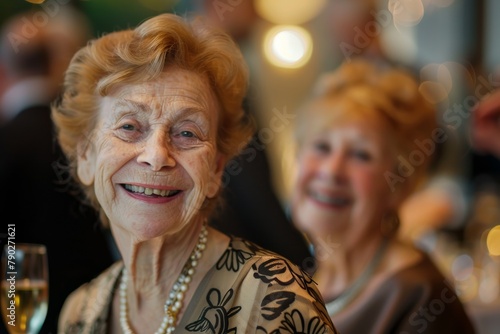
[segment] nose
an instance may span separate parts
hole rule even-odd
[[[339,183],[346,181],[346,157],[344,153],[340,150],[335,151],[331,151],[329,155],[324,158],[321,164],[320,168],[320,172],[323,177],[332,181]]]
[[[152,133],[147,139],[145,143],[144,147],[142,151],[139,155],[137,159],[140,164],[144,164],[150,166],[153,171],[159,171],[165,168],[174,167],[176,162],[172,155],[172,150],[168,138],[169,138],[168,133],[159,130]]]

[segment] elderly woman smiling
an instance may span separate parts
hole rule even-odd
[[[407,159],[417,148],[415,141],[429,140],[437,131],[434,108],[425,101],[414,78],[403,70],[361,60],[351,60],[334,72],[326,74],[319,82],[317,92],[298,114],[296,128],[298,172],[292,199],[292,214],[295,222],[310,238],[314,245],[317,266],[314,276],[325,299],[328,312],[341,333],[473,333],[473,328],[458,297],[426,253],[397,239],[398,211],[402,202],[425,177],[425,168],[432,157],[427,156],[416,163],[412,174],[399,175],[401,157]]]
[[[231,39],[222,32],[211,30],[200,22],[190,23],[173,14],[163,14],[146,21],[135,29],[112,33],[95,40],[75,55],[66,73],[64,92],[53,108],[53,116],[62,148],[69,159],[72,176],[79,182],[87,199],[100,212],[103,222],[109,225],[123,259],[115,264],[91,282],[81,287],[69,296],[60,316],[59,330],[63,333],[172,333],[176,328],[181,332],[236,333],[334,333],[335,329],[326,313],[323,302],[311,278],[290,262],[247,241],[222,234],[206,224],[217,203],[222,172],[226,162],[238,153],[250,136],[253,127],[245,119],[241,104],[246,91],[247,73],[241,55]]]

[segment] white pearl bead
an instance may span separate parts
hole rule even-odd
[[[192,281],[192,277],[195,271],[194,270],[198,263],[197,259],[201,258],[202,253],[206,246],[207,237],[208,232],[204,224],[199,236],[198,241],[182,271],[169,294],[169,296],[164,305],[165,313],[160,326],[155,334],[173,333],[175,329],[176,317],[182,306],[182,302],[185,296],[184,292],[188,290],[188,284]],[[127,295],[127,283],[128,279],[127,270],[124,266],[122,271],[120,284],[119,285],[119,295],[120,307],[119,318],[122,331],[127,334],[134,334],[128,322]],[[171,313],[166,311],[171,311]]]

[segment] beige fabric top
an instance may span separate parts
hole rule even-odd
[[[198,287],[190,303],[186,306],[186,310],[176,327],[175,333],[188,333],[192,332],[205,333],[309,333],[314,334],[337,333],[325,309],[322,299],[312,278],[289,261],[276,254],[263,249],[250,242],[234,237],[228,247],[216,264],[207,274]],[[116,263],[91,282],[82,286],[70,295],[66,301],[62,311],[68,315],[67,322],[59,325],[59,333],[81,333],[104,334],[108,332],[108,318],[114,293],[116,292],[123,265],[121,261]]]

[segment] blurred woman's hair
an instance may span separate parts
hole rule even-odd
[[[385,121],[389,126],[391,133],[387,133],[393,144],[395,168],[398,156],[400,156],[408,161],[410,154],[416,150],[423,150],[417,143],[433,141],[434,131],[438,130],[435,107],[428,102],[420,92],[419,83],[413,75],[405,69],[379,62],[371,62],[362,58],[358,58],[342,64],[337,70],[324,74],[318,81],[309,100],[299,110],[296,120],[295,135],[299,150],[305,140],[311,135],[325,130],[333,125],[340,125],[343,120],[351,118],[362,119],[374,115]],[[423,156],[422,160],[412,166],[415,170],[409,178],[409,191],[425,176],[426,169],[435,157],[434,151],[419,153],[419,158]]]

